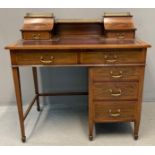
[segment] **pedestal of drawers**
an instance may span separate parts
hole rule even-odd
[[[89,137],[91,141],[93,138],[93,131],[95,123],[116,122],[134,122],[134,138],[137,139],[138,137],[138,133],[140,121],[141,110],[142,94],[143,86],[144,72],[144,68],[145,64],[141,65],[137,64],[140,59],[141,53],[139,51],[139,58],[136,52],[135,58],[133,52],[133,59],[131,59],[126,54],[126,58],[120,61],[124,63],[111,63],[108,65],[101,67],[93,67],[89,68]],[[125,64],[126,59],[130,60],[130,64]],[[124,56],[125,53],[119,53]],[[145,63],[145,56],[144,58],[143,57]],[[137,58],[137,63],[136,61]]]

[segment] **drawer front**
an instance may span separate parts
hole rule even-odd
[[[118,31],[116,32],[106,32],[106,36],[107,38],[111,38],[124,39],[133,39],[135,37],[135,33],[133,32],[124,32]]]
[[[144,71],[144,67],[95,67],[97,68],[92,68],[91,71],[92,71],[92,75],[93,81],[117,81],[122,80],[120,81],[126,80],[124,81],[129,80],[137,80],[141,77],[139,76],[143,76]]]
[[[138,98],[138,82],[104,82],[100,83],[102,82],[96,82],[98,83],[94,83],[92,87],[93,87],[93,99],[96,100],[137,100]]]
[[[29,52],[23,53],[25,52],[19,53],[17,51],[16,56],[16,62],[14,62],[18,65],[58,65],[73,64],[77,64],[77,55],[76,53],[66,52],[62,52],[58,51],[60,52]]]
[[[47,31],[48,32],[44,31],[46,32],[42,31],[44,32],[38,31],[34,32],[36,31],[27,31],[22,33],[23,37],[23,39],[28,40],[46,40],[51,39],[51,33]]]
[[[119,102],[115,101],[113,102],[98,102],[94,103],[95,109],[95,115],[94,117],[95,121],[100,121],[98,122],[107,121],[119,121],[123,120],[121,121],[130,120],[134,120],[136,112],[136,104],[138,104],[134,101],[127,101]]]
[[[81,55],[81,63],[86,64],[129,64],[133,63],[136,64],[141,63],[145,63],[145,52],[141,50],[136,50],[132,51],[128,50],[108,51],[101,51],[93,50],[95,51],[82,52]]]

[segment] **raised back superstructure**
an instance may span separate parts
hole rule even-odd
[[[53,38],[58,36],[62,37],[77,36],[75,37],[82,36],[100,36],[106,38],[129,39],[131,39],[135,38],[135,29],[131,14],[130,16],[130,13],[105,13],[103,19],[64,19],[62,20],[58,19],[54,19],[54,15],[51,13],[45,13],[41,14],[37,13],[29,13],[25,16],[24,20],[24,24],[21,30],[22,34],[22,39],[27,40],[49,40]]]

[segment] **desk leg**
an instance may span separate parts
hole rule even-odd
[[[138,135],[139,127],[140,122],[136,120],[134,123],[134,139],[137,140],[138,139]]]
[[[35,90],[35,94],[38,95],[39,94],[38,83],[37,69],[36,67],[32,67],[33,74],[34,82]],[[37,104],[37,110],[40,111],[40,106],[39,99],[39,95],[36,100]]]
[[[89,140],[92,141],[93,139],[93,134],[94,124],[94,120],[93,109],[94,111],[93,106],[93,100],[92,95],[93,97],[92,87],[93,83],[92,82],[92,77],[91,68],[88,69],[88,75],[89,73],[88,78],[89,83],[88,81],[89,85],[88,83],[89,86],[87,87],[89,87],[88,100],[89,103],[88,104],[89,120]]]
[[[22,104],[22,100],[21,89],[20,80],[19,67],[14,67],[16,68],[12,68],[14,82],[16,97],[18,111],[20,124],[21,134],[22,143],[23,142],[27,141],[26,140],[25,132],[24,121],[24,116]]]

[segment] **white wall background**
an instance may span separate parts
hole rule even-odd
[[[20,38],[21,38],[20,29],[23,23],[23,18],[26,12],[53,12],[57,19],[58,18],[101,18],[104,12],[109,11],[114,11],[118,12],[127,11],[131,12],[134,16],[135,26],[138,28],[136,33],[138,37],[145,41],[146,41],[152,45],[152,48],[148,50],[146,71],[145,73],[144,96],[144,101],[155,101],[155,58],[155,51],[154,53],[155,47],[155,19],[154,17],[155,13],[155,9],[0,9],[0,105],[5,105],[10,104],[14,105],[15,101],[15,96],[12,75],[10,64],[10,57],[8,51],[4,50],[4,46],[15,41]],[[87,89],[87,68],[80,69],[80,68],[59,69],[43,68],[39,70],[40,75],[39,78],[41,87],[43,91],[58,90],[56,91],[63,90],[74,90],[81,91]],[[32,78],[32,74],[31,69],[27,68],[23,68],[21,72],[23,96],[24,103],[30,100],[34,93],[34,88]],[[68,98],[62,97],[58,98],[53,98],[52,101],[53,102],[58,100],[62,102],[68,102]],[[80,97],[69,98],[74,102],[74,100],[81,102],[86,100],[86,98],[78,96]],[[46,99],[47,102],[51,100]]]

